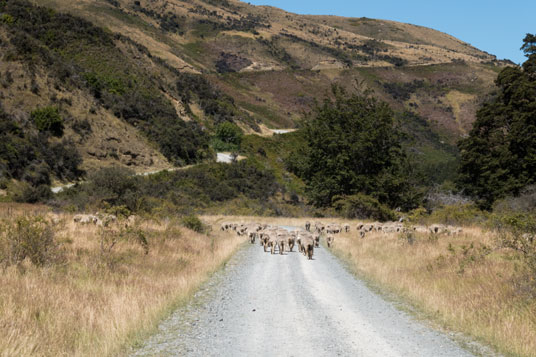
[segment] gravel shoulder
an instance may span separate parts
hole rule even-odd
[[[134,356],[346,356],[473,356],[445,335],[422,324],[372,291],[362,282],[349,273],[333,255],[322,247],[315,250],[314,260],[309,261],[296,251],[280,255],[265,254],[258,244],[246,246],[237,253],[224,268],[206,283],[187,306],[180,309],[160,325],[158,333],[152,337],[138,350],[133,352]]]

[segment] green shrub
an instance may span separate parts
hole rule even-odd
[[[181,224],[187,228],[194,231],[199,233],[203,233],[207,231],[207,227],[197,216],[193,215],[187,215],[189,216],[184,216],[181,220]]]
[[[114,215],[117,217],[125,218],[129,217],[132,213],[130,209],[124,205],[112,206],[111,206],[106,202],[104,202],[102,208],[104,209],[105,213],[110,215]]]
[[[0,262],[7,265],[11,265],[16,264],[28,258],[35,266],[43,266],[57,261],[61,256],[61,252],[57,243],[54,237],[54,226],[41,217],[20,217],[12,221],[5,221],[0,223]]]
[[[241,144],[243,136],[242,130],[236,125],[232,123],[228,122],[220,123],[216,129],[216,138],[223,143],[233,145],[237,148],[239,148]]]
[[[37,186],[33,186],[27,182],[22,181],[18,182],[12,182],[8,185],[7,189],[8,193],[12,200],[16,202],[27,203],[34,203],[46,201],[52,197],[52,193],[50,189],[50,186],[43,184]]]
[[[64,128],[63,120],[59,113],[58,107],[45,107],[43,108],[34,110],[31,114],[31,117],[38,130],[44,132],[49,132],[55,136],[62,137]]]
[[[350,219],[356,218],[361,219],[366,219],[368,218],[381,221],[395,220],[396,216],[393,211],[386,206],[381,204],[378,200],[370,196],[362,194],[355,194],[357,195],[345,196],[336,196],[334,199],[333,207],[343,216]]]
[[[431,222],[438,223],[442,223],[452,225],[470,225],[474,224],[485,223],[489,217],[489,213],[481,210],[474,204],[459,204],[457,205],[447,205],[433,211],[429,218]]]

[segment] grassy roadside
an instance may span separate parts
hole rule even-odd
[[[476,227],[464,228],[464,233],[457,236],[431,236],[427,234],[417,234],[412,238],[397,234],[371,234],[362,239],[351,233],[337,236],[333,250],[336,255],[347,263],[351,270],[382,290],[399,298],[416,310],[418,315],[452,331],[459,331],[509,356],[536,356],[536,304],[533,287],[528,286],[517,258],[512,252],[494,249],[495,244],[493,235]]]
[[[112,248],[106,232],[94,225],[79,225],[74,223],[72,215],[62,214],[53,218],[61,220],[53,228],[59,258],[53,263],[38,266],[26,259],[16,264],[3,264],[0,278],[0,355],[12,356],[39,355],[47,356],[68,355],[115,355],[125,353],[125,347],[135,345],[155,329],[159,321],[180,304],[185,302],[198,287],[232,255],[244,240],[238,236],[221,233],[216,229],[207,234],[200,234],[182,227],[177,220],[145,220],[136,225],[136,234],[141,232],[147,242],[148,250],[132,235],[123,237]],[[1,205],[0,210],[0,219],[15,221],[19,215],[40,214],[52,218],[46,207],[12,205]]]
[[[536,311],[535,288],[531,283],[531,277],[527,277],[519,256],[510,250],[498,249],[495,235],[478,227],[464,227],[463,234],[452,236],[417,233],[411,237],[406,235],[377,233],[369,234],[363,239],[358,237],[355,230],[356,221],[326,218],[294,218],[233,216],[206,216],[207,221],[254,222],[303,227],[306,220],[338,223],[349,222],[353,232],[337,235],[332,251],[347,264],[351,271],[394,299],[405,303],[419,318],[423,318],[449,331],[457,331],[507,356],[536,356]],[[476,347],[481,354],[490,352]],[[461,343],[467,343],[467,339],[461,338]]]

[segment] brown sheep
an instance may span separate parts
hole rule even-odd
[[[262,246],[263,244],[264,252],[266,252],[267,251],[268,243],[270,239],[270,235],[266,233],[262,233],[261,235],[261,239],[260,240]]]
[[[290,235],[288,238],[288,248],[290,252],[292,252],[296,241],[296,237],[294,235]]]
[[[327,239],[326,238],[328,248],[330,248],[334,241],[334,237],[332,236],[328,236]]]
[[[267,243],[267,245],[270,249],[270,253],[272,254],[275,254],[275,250],[277,243],[276,238],[271,236]]]
[[[285,247],[287,243],[287,237],[285,236],[281,236],[283,237],[278,237],[277,243],[279,250],[279,254],[283,255],[285,250]]]
[[[319,247],[320,243],[320,234],[315,234],[314,236],[313,234],[314,246],[315,247]]]
[[[304,256],[305,256],[310,260],[312,260],[313,254],[314,252],[315,240],[309,237],[305,237],[302,242],[303,246],[303,250]]]
[[[350,224],[346,223],[342,225],[342,227],[345,233],[346,231],[346,233],[350,232],[351,226],[350,228]]]
[[[256,236],[257,238],[257,233],[255,232],[249,232],[249,234],[248,232],[251,244],[254,244],[255,242]]]

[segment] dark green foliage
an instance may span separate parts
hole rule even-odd
[[[33,186],[29,183],[24,181],[14,184],[10,185],[8,188],[9,194],[12,200],[16,202],[25,203],[32,203],[45,202],[52,197],[52,192],[48,184],[40,184],[36,186]]]
[[[72,140],[64,139],[61,142],[50,144],[46,153],[48,154],[43,158],[45,162],[55,176],[59,179],[65,181],[73,181],[80,177],[83,173],[79,168],[82,163],[82,159],[76,148],[75,144]]]
[[[129,201],[127,207],[132,210],[132,207],[135,206],[135,202],[131,201],[132,196],[136,194],[137,189],[136,184],[136,178],[133,172],[127,169],[119,167],[111,167],[107,168],[103,168],[90,174],[88,178],[89,183],[88,187],[95,199],[113,206],[123,205]]]
[[[460,186],[468,194],[476,198],[480,207],[489,209],[495,200],[512,194],[517,195],[523,187],[536,183],[536,54],[531,54],[521,68],[515,67],[508,67],[501,72],[496,81],[499,91],[498,95],[492,100],[482,106],[477,113],[477,118],[470,133],[469,137],[460,141],[461,161],[458,182]]]
[[[215,137],[212,144],[215,150],[220,151],[238,151],[242,142],[243,134],[242,130],[236,125],[232,123],[228,122],[223,122],[216,128],[216,132]]]
[[[394,65],[396,66],[394,67],[401,67],[405,66],[408,62],[408,61],[402,58],[395,56],[384,55],[376,57],[379,58],[377,59],[383,60]]]
[[[192,209],[201,209],[237,198],[243,197],[261,202],[267,201],[271,197],[280,189],[272,172],[261,167],[256,163],[249,160],[245,160],[231,164],[203,164],[184,170],[180,170],[173,172],[163,172],[148,177],[140,176],[134,176],[129,170],[118,168],[101,169],[90,176],[87,184],[83,184],[63,192],[58,199],[63,205],[74,205],[81,209],[91,206],[107,207],[112,206],[124,206],[132,212],[149,211],[158,208],[159,202],[166,202],[165,206],[174,206],[179,212],[191,213]]]
[[[50,142],[47,132],[35,134],[36,128],[32,126],[23,128],[16,121],[13,117],[7,114],[0,109],[0,177],[25,181],[27,185],[18,186],[13,198],[18,201],[35,202],[50,197],[49,187],[52,175],[61,180],[74,180],[80,177],[83,173],[79,168],[82,160],[72,141],[64,139],[60,142]]]
[[[64,126],[62,117],[60,116],[59,111],[57,107],[46,107],[34,110],[31,114],[31,117],[35,125],[39,131],[45,131],[49,132],[53,135],[59,137],[63,135]]]
[[[414,80],[414,81],[406,83],[392,82],[387,82],[382,84],[387,93],[393,96],[394,99],[405,101],[410,99],[411,95],[424,86],[424,80]]]
[[[418,195],[409,179],[410,173],[405,152],[402,148],[398,125],[392,111],[386,103],[377,100],[368,95],[347,94],[341,87],[333,86],[334,100],[326,99],[314,108],[312,116],[305,122],[303,129],[307,144],[288,159],[289,168],[306,182],[308,195],[312,203],[317,206],[330,206],[335,196],[348,196],[362,193],[373,197],[383,204],[404,209],[411,209],[418,201]]]
[[[339,197],[341,196],[334,197],[333,207],[343,216],[350,219],[366,219],[368,218],[380,221],[385,221],[394,220],[396,216],[393,211],[388,208],[387,206],[380,204],[378,200],[370,196],[362,194],[357,194],[355,195]]]
[[[203,76],[189,73],[178,73],[179,79],[176,85],[177,91],[186,105],[186,110],[190,112],[189,104],[196,98],[205,114],[213,120],[217,124],[227,121],[231,122],[235,119],[238,111],[235,105],[233,98],[224,94],[216,88]]]
[[[536,35],[527,33],[526,36],[523,41],[524,43],[521,48],[528,58],[531,55],[536,54]]]
[[[187,215],[189,216],[184,216],[181,220],[182,225],[189,229],[199,233],[203,233],[207,230],[207,226],[195,215]]]

